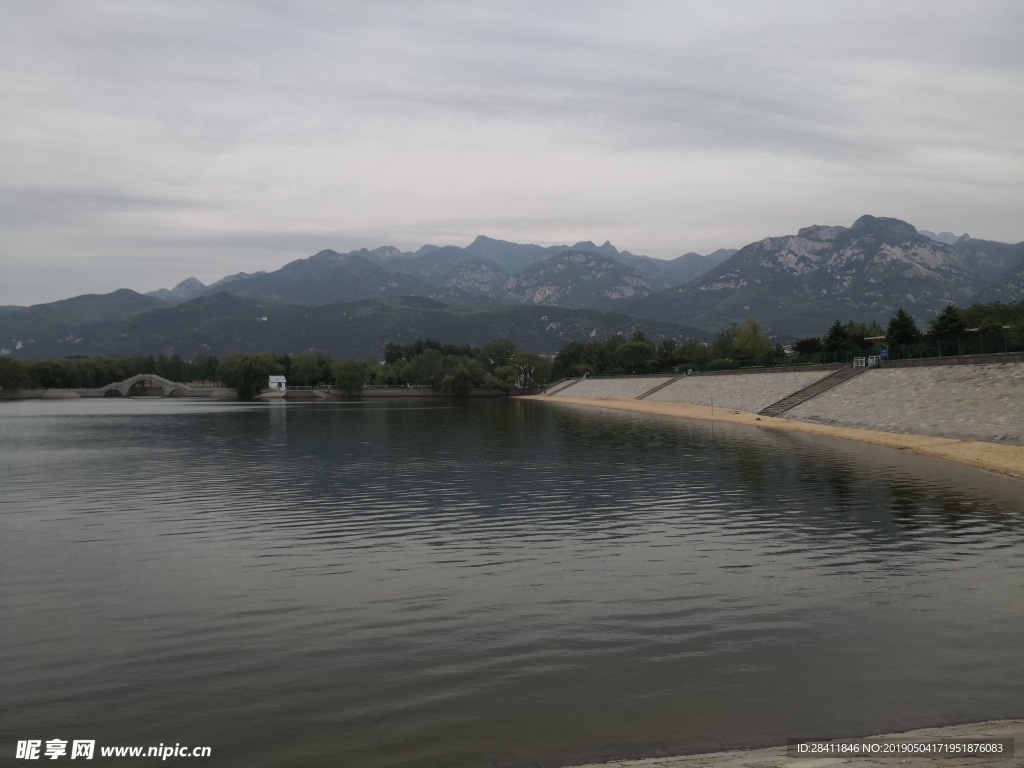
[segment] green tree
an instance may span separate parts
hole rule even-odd
[[[807,356],[815,355],[821,352],[823,348],[820,339],[816,337],[804,337],[796,340],[792,345],[793,351],[800,355]]]
[[[392,342],[385,345],[384,362],[389,365],[392,365],[403,359],[407,359],[405,355],[405,349],[400,345]]]
[[[677,357],[678,343],[674,338],[667,337],[663,338],[657,349],[657,358],[660,365],[668,365],[674,362]]]
[[[440,391],[460,396],[468,396],[471,390],[484,384],[487,374],[481,362],[473,357],[466,355],[449,355],[442,358],[442,374]]]
[[[961,331],[965,329],[966,325],[955,305],[950,303],[946,305],[940,313],[929,322],[929,327],[932,332],[937,333],[953,333]]]
[[[1004,327],[999,321],[990,315],[986,317],[979,323],[978,328],[979,331],[984,334],[1004,334]]]
[[[1024,300],[1011,304],[1005,304],[1001,302],[982,304],[977,303],[959,311],[961,317],[968,328],[979,327],[984,318],[991,316],[1003,326],[1012,326],[1019,320],[1024,320]]]
[[[615,350],[615,359],[618,366],[631,369],[653,366],[657,361],[657,352],[654,343],[641,341],[630,341],[622,344]]]
[[[901,307],[889,321],[886,332],[886,340],[888,344],[895,345],[904,345],[912,343],[915,338],[919,335],[919,330],[913,318]]]
[[[217,366],[219,361],[216,357],[203,354],[198,354],[194,359],[192,365],[192,379],[199,381],[206,381],[215,379]]]
[[[1024,348],[1024,317],[1012,325],[1009,332],[1008,337],[1009,342],[1018,348]]]
[[[31,387],[32,382],[28,366],[21,362],[4,357],[0,357],[0,389],[6,389],[11,390]]]
[[[683,363],[690,363],[703,364],[709,362],[712,358],[712,351],[708,345],[693,338],[686,338],[676,346],[677,355],[676,360]]]
[[[443,356],[439,350],[433,348],[429,348],[416,355],[410,360],[406,369],[406,373],[411,383],[429,385],[437,392],[442,392],[442,380],[444,376],[444,371],[442,367]]]
[[[852,345],[850,336],[845,326],[841,321],[837,319],[830,328],[827,334],[822,341],[822,347],[827,352],[835,352],[846,351],[850,349]]]
[[[236,388],[240,400],[250,400],[267,385],[269,376],[284,374],[284,365],[268,353],[251,354],[233,353],[224,357],[220,362],[217,369],[217,378],[226,386]]]
[[[765,360],[771,353],[772,345],[757,319],[751,315],[744,325],[736,327],[733,336],[731,357],[749,360]]]
[[[711,346],[711,355],[713,359],[730,359],[733,354],[733,344],[737,331],[738,325],[734,323],[729,327],[721,329],[715,339]]]
[[[292,356],[289,373],[289,379],[296,383],[300,383],[305,386],[313,386],[331,380],[333,373],[330,358],[322,354],[300,353]]]
[[[331,372],[336,385],[346,394],[351,395],[361,392],[368,379],[368,364],[359,361],[345,360],[333,362]]]
[[[560,378],[568,376],[581,376],[594,370],[585,359],[586,347],[583,342],[573,341],[556,353],[552,368],[552,373],[555,378]]]
[[[512,364],[518,371],[518,386],[525,389],[541,386],[548,381],[552,365],[548,359],[533,353],[517,352]]]
[[[516,353],[515,343],[508,339],[498,339],[490,342],[481,349],[478,358],[483,365],[487,372],[493,373],[499,368],[506,368],[511,365]]]

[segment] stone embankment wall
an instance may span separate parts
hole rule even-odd
[[[553,397],[592,398],[633,399],[654,388],[671,380],[673,376],[628,376],[626,377],[602,377],[590,379],[584,379],[551,396]]]
[[[1024,363],[1012,363],[871,369],[786,412],[784,418],[901,433],[972,439],[993,440],[1024,445]]]
[[[955,359],[948,365],[932,363],[927,366],[870,369],[783,413],[782,418],[898,433],[1005,442],[1024,446],[1024,362],[1005,362],[985,364],[963,364]],[[756,413],[771,404],[831,374],[831,370],[798,371],[686,376],[649,395],[644,401],[695,404],[727,408]],[[563,389],[552,397],[633,399],[670,379],[655,377],[589,378]]]
[[[645,399],[653,402],[685,403],[743,410],[755,413],[785,397],[831,374],[831,369],[796,372],[767,373],[756,375],[743,374],[707,376],[699,374],[687,376],[654,393]],[[577,387],[570,387],[566,392],[566,396],[573,396]]]

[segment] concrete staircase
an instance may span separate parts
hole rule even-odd
[[[634,398],[637,400],[641,400],[676,382],[684,377],[684,375],[680,375],[672,378],[667,381],[663,382]]]
[[[761,410],[759,415],[774,416],[779,416],[785,412],[850,379],[868,370],[867,368],[847,366],[838,370],[831,374],[804,388],[792,393]]]
[[[582,379],[576,376],[575,378],[565,379],[553,385],[545,391],[545,395],[550,396],[556,394],[581,381]]]

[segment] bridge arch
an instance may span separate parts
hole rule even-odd
[[[130,397],[132,388],[140,384],[159,387],[163,397],[172,397],[176,392],[180,395],[186,395],[194,392],[194,388],[187,385],[172,381],[155,374],[137,374],[123,381],[110,384],[102,388],[101,391],[104,397],[115,396]]]

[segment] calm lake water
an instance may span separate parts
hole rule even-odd
[[[475,404],[233,404],[135,399],[0,403],[0,749],[12,759],[17,739],[95,739],[98,745],[209,744],[212,766],[555,766],[602,758],[764,746],[798,736],[843,736],[1024,714],[1024,484],[884,449],[815,437],[526,402]]]

